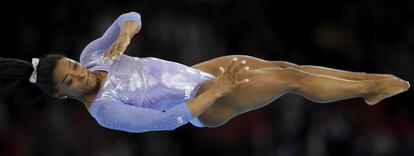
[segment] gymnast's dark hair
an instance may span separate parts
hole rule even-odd
[[[29,79],[34,70],[32,64],[24,60],[9,58],[4,58],[0,57],[0,96],[3,96],[10,89],[17,84],[23,81],[24,82],[31,83]],[[59,60],[65,57],[65,56],[57,54],[48,54],[39,59],[39,63],[37,67],[37,81],[36,85],[43,91],[47,94],[53,96],[58,92],[53,76],[53,72]]]

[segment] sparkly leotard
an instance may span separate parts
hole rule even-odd
[[[103,61],[103,54],[118,37],[122,23],[128,20],[135,21],[141,28],[141,22],[140,15],[134,11],[120,16],[106,31],[103,36],[88,44],[82,52],[80,58],[80,63],[85,66],[88,70],[103,70],[109,73],[95,98],[88,109],[90,113],[102,127],[130,132],[140,132],[170,130],[175,129],[189,122],[198,127],[202,127],[197,118],[193,118],[186,102],[194,97],[200,84],[207,80],[214,79],[213,75],[178,63],[151,57],[139,58],[126,55],[121,55],[118,60]]]

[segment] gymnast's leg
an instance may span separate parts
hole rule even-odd
[[[211,107],[198,117],[201,122],[209,127],[214,127],[222,125],[232,118],[240,114],[265,106],[284,94],[289,93],[297,94],[317,103],[324,103],[358,97],[364,98],[368,104],[375,104],[383,99],[399,93],[405,91],[409,86],[407,82],[396,79],[357,81],[342,79],[334,77],[319,75],[306,72],[293,68],[266,68],[247,71],[240,79],[250,79],[249,83],[238,87],[231,93],[218,99]],[[207,90],[209,85],[205,85],[199,90]],[[203,66],[198,66],[199,70],[203,70]],[[206,69],[210,67],[204,66]]]
[[[367,80],[380,79],[397,78],[390,74],[374,74],[362,72],[356,72],[341,70],[330,68],[318,66],[310,65],[298,65],[285,61],[271,61],[258,58],[246,55],[228,55],[220,57],[195,65],[196,66],[207,64],[215,64],[221,66],[225,66],[229,62],[230,62],[232,58],[236,57],[242,60],[246,60],[248,65],[251,69],[266,68],[275,68],[273,67],[281,68],[285,68],[290,67],[298,69],[309,73],[329,76],[336,77],[344,79],[353,80]]]

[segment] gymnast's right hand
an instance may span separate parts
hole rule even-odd
[[[121,55],[122,55],[130,43],[131,40],[134,35],[139,32],[140,26],[139,24],[134,21],[128,20],[123,23],[120,29],[120,31],[117,39],[112,44],[106,51],[104,55],[104,60],[111,59],[116,59]]]
[[[240,61],[239,62],[237,58],[234,58],[228,65],[225,69],[221,65],[220,68],[220,73],[216,78],[212,87],[219,96],[223,96],[226,95],[231,92],[239,85],[249,82],[249,79],[245,79],[240,81],[238,80],[241,75],[246,71],[250,69],[249,68],[246,64],[245,60]]]
[[[123,54],[123,53],[126,49],[130,43],[131,37],[128,35],[120,35],[117,39],[105,53],[104,56],[104,60],[111,59],[115,59],[119,57],[119,56]]]

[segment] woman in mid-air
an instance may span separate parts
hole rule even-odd
[[[39,59],[33,58],[31,63],[18,59],[0,58],[1,82],[2,89],[23,80],[35,84],[46,93],[59,99],[72,98],[78,100],[83,103],[90,113],[102,127],[130,132],[144,132],[151,131],[172,130],[189,122],[198,127],[215,127],[223,125],[232,118],[243,113],[263,107],[287,93],[297,94],[317,103],[324,103],[353,98],[362,97],[368,105],[373,105],[386,98],[405,91],[409,88],[409,83],[390,74],[371,74],[360,72],[352,72],[316,66],[300,65],[282,61],[270,61],[244,55],[235,55],[218,57],[189,67],[181,64],[152,57],[139,58],[123,54],[134,35],[138,33],[141,28],[141,15],[133,11],[122,15],[107,29],[103,36],[88,44],[82,52],[78,62],[60,55],[49,54]]]

